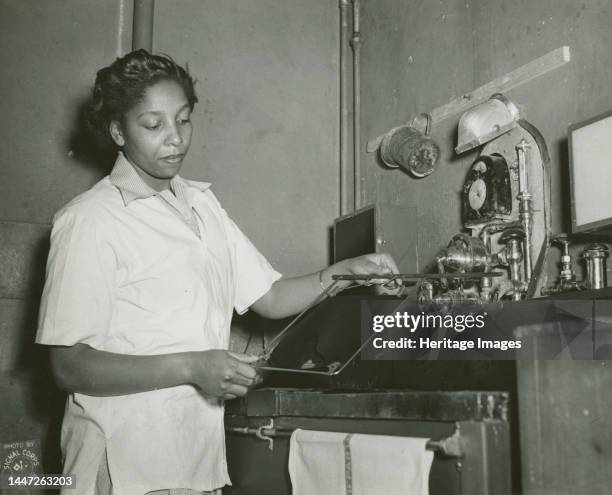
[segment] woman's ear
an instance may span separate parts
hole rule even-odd
[[[109,132],[113,141],[118,147],[122,147],[125,145],[125,141],[121,127],[118,121],[114,120],[109,123]]]

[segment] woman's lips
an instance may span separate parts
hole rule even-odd
[[[168,155],[160,159],[164,161],[173,164],[179,163],[182,161],[185,155],[183,154],[175,154],[171,155]]]

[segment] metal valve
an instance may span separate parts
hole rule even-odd
[[[555,244],[560,245],[562,250],[560,268],[560,274],[558,282],[552,286],[542,289],[542,295],[546,296],[547,295],[574,290],[580,290],[584,288],[584,286],[577,283],[575,273],[573,269],[573,259],[570,253],[569,248],[570,243],[567,234],[559,234],[551,239],[551,244]]]
[[[523,287],[522,288],[521,264],[523,260],[523,254],[522,247],[525,236],[525,231],[521,228],[516,227],[505,230],[500,237],[499,242],[506,245],[503,257],[508,265],[510,272],[510,279],[514,288],[512,293],[514,300],[521,300]]]
[[[573,268],[573,260],[569,250],[569,242],[567,234],[560,234],[552,239],[552,244],[558,244],[562,247],[561,265],[560,278],[561,284],[569,282],[573,283],[576,278]]]

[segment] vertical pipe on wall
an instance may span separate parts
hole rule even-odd
[[[353,104],[354,108],[353,123],[354,173],[354,210],[361,208],[362,194],[360,156],[361,151],[360,138],[360,58],[361,38],[359,22],[360,18],[360,0],[353,0],[353,35],[351,40],[351,44],[353,49]]]
[[[348,12],[349,0],[340,0],[340,48],[339,53],[340,59],[339,63],[340,69],[339,85],[340,105],[340,140],[339,163],[339,203],[340,215],[345,215],[349,210],[348,192],[349,186],[348,160],[349,152],[349,135],[348,100],[347,75],[348,70],[347,63],[348,29]]]
[[[142,48],[150,52],[152,51],[153,37],[154,5],[155,0],[134,0],[133,13],[133,27],[132,50],[140,49]]]
[[[119,57],[125,53],[125,49],[124,42],[126,34],[126,21],[125,16],[126,4],[126,0],[119,0],[118,5],[117,33],[117,47],[116,56]]]

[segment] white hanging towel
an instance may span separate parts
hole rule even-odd
[[[294,495],[428,495],[428,480],[434,453],[425,449],[428,439],[392,436],[353,434],[300,430],[294,430],[291,439],[289,461],[289,470]]]
[[[293,489],[292,495],[346,495],[345,450],[349,445],[344,443],[349,435],[345,433],[325,432],[296,429],[291,436],[289,458],[289,471]]]
[[[351,439],[350,443],[352,470],[352,495],[429,495],[428,485],[430,469],[433,459],[433,451],[427,450],[425,445],[429,439],[393,436],[354,434]]]

